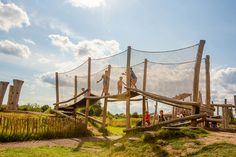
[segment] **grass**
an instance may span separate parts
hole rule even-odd
[[[202,149],[195,153],[188,155],[186,156],[189,157],[232,157],[236,155],[236,145],[225,143],[218,143],[210,145],[209,145],[202,148]]]
[[[122,136],[126,134],[122,131],[126,128],[123,127],[109,126],[108,125],[107,129],[109,133],[109,135],[115,136],[119,136],[122,135]]]
[[[85,152],[79,151],[81,152],[75,151],[73,151],[73,149],[61,147],[40,147],[36,148],[18,148],[12,149],[0,150],[0,157],[13,157],[17,156],[30,157],[46,157],[44,156],[51,157],[90,157],[101,157],[108,156],[108,151],[96,153],[97,152]]]

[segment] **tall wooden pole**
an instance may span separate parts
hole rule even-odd
[[[195,67],[194,72],[193,89],[193,101],[196,102],[198,101],[199,83],[199,77],[200,73],[201,65],[202,56],[205,43],[205,40],[200,40],[199,47],[198,46],[198,51],[196,59]],[[198,107],[193,106],[192,110],[192,114],[199,114],[200,112],[200,108]],[[197,122],[196,120],[192,120],[191,123],[192,126],[197,126]]]
[[[78,96],[77,95],[78,86],[77,88],[78,84],[77,86],[78,83],[77,80],[77,76],[75,76],[74,79],[74,97]],[[78,102],[77,101],[77,97],[75,100],[74,98],[74,103]]]
[[[4,97],[7,87],[9,83],[10,82],[6,82],[0,81],[0,108],[3,102]]]
[[[128,46],[127,56],[127,60],[126,75],[127,75],[126,80],[127,90],[126,105],[126,128],[129,129],[131,127],[130,122],[130,95],[131,79],[131,68],[130,70],[131,65],[130,67],[131,61],[131,48],[132,47]]]
[[[56,103],[60,103],[59,102],[59,79],[58,72],[55,73],[55,77],[56,81],[55,79],[56,83]],[[55,106],[56,111],[57,109],[58,111],[59,105],[58,104]]]
[[[88,83],[88,88],[87,86],[88,89],[87,96],[90,96],[91,92],[91,59],[89,56],[88,61],[88,81],[87,79]],[[87,128],[88,121],[89,109],[90,103],[90,99],[88,98],[86,98],[86,104],[85,119],[85,124]]]
[[[235,109],[235,114],[236,112],[236,95],[234,95],[234,99]]]
[[[107,102],[108,98],[106,98],[108,97],[104,98],[104,102],[103,115],[103,122],[102,127],[105,128],[106,124],[107,109]],[[108,65],[108,79],[107,90],[105,91],[105,95],[108,95],[109,91],[110,77],[111,69],[111,65]]]
[[[208,55],[206,55],[205,64],[205,69],[206,77],[206,81],[205,79],[206,83],[205,82],[206,86],[206,98],[205,102],[207,107],[210,108],[212,108],[211,103],[210,105],[211,101],[211,96],[210,81],[210,56]],[[212,110],[212,115],[210,116],[213,116],[213,112]]]
[[[143,83],[143,91],[146,91],[146,87],[147,73],[147,59],[145,59],[144,62],[144,68]],[[146,105],[146,98],[147,97],[143,96],[142,105],[142,115],[143,113],[142,121],[142,125],[145,126],[145,119]]]

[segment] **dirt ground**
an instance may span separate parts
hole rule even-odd
[[[201,141],[204,145],[208,145],[210,144],[224,142],[234,144],[236,144],[236,133],[220,132],[209,132],[210,134],[206,137],[204,137],[198,140]]]
[[[90,141],[98,141],[111,140],[115,140],[121,138],[121,136],[117,136],[105,137],[100,136],[98,137],[92,137],[80,138],[60,139],[45,140],[35,141],[15,142],[0,143],[0,149],[11,148],[18,148],[31,147],[50,146],[60,146],[67,147],[76,148],[81,141],[85,141],[83,142]],[[209,132],[209,134],[207,137],[203,137],[199,139],[198,139],[203,145],[207,145],[215,143],[225,142],[229,143],[236,144],[236,133],[218,132]]]
[[[12,142],[0,143],[0,149],[11,148],[22,148],[33,147],[50,146],[61,146],[65,147],[76,148],[80,142],[97,141],[115,140],[116,140],[122,137],[120,136],[104,137],[101,136],[97,137],[92,137],[78,138],[60,139],[43,140],[33,141],[16,142]]]

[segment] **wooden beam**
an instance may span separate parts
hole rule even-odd
[[[103,122],[96,119],[90,116],[88,116],[88,120],[89,119],[99,124],[103,124]],[[77,111],[76,114],[80,115],[81,116],[85,117],[85,114]]]
[[[58,105],[58,108],[60,104],[62,104],[67,103],[81,96],[82,95],[84,95],[88,90],[87,88],[86,90],[82,92],[74,97],[67,100],[60,102],[52,104],[54,105]]]
[[[208,55],[206,55],[205,64],[205,69],[206,81],[205,79],[206,83],[205,81],[206,87],[206,101],[205,99],[206,106],[210,108],[211,106],[211,95],[210,80],[210,56]],[[211,116],[213,116],[213,111],[212,114]]]
[[[234,105],[230,104],[211,104],[211,106],[215,106],[218,107],[216,106],[221,107],[234,107]]]
[[[108,99],[108,102],[115,102],[126,101],[126,100],[112,99]],[[144,99],[142,98],[138,98],[134,99],[130,99],[130,101],[142,101]],[[147,100],[147,99],[146,98],[146,100]]]
[[[6,92],[7,87],[9,83],[9,82],[0,81],[0,108],[3,102],[4,96]]]
[[[130,128],[122,131],[124,132],[128,132],[137,130],[138,131],[143,131],[152,130],[156,128],[156,127],[160,127],[168,125],[173,123],[177,123],[177,122],[190,120],[195,119],[197,122],[197,119],[206,117],[207,115],[206,113],[202,113],[200,114],[192,115],[180,118],[173,119],[161,122],[155,125],[150,126],[146,127]]]
[[[200,106],[199,102],[190,102],[179,100],[178,100],[171,98],[163,96],[158,95],[153,93],[143,91],[138,89],[132,88],[130,88],[132,91],[140,93],[141,95],[145,95],[147,97],[152,98],[152,99],[157,101],[159,102],[164,101],[177,104],[179,105],[183,105],[192,106],[200,107]]]
[[[219,119],[211,118],[206,118],[206,121],[213,122],[222,123],[223,119]]]
[[[56,103],[59,103],[59,79],[58,72],[56,72],[55,75],[56,89]],[[55,109],[58,109],[59,106],[57,105],[56,104]]]
[[[57,110],[51,109],[50,111],[59,115],[67,118],[71,120],[72,121],[76,121],[76,118],[73,118]]]
[[[131,66],[131,46],[128,46],[127,54],[127,58],[126,73],[126,77],[127,75],[126,80],[127,90],[126,105],[126,127],[127,129],[131,127],[130,122],[130,95],[131,79],[131,68],[130,70]]]
[[[147,59],[145,59],[144,62],[144,67],[143,82],[143,91],[146,91],[146,87],[147,75]],[[142,115],[143,113],[142,118],[142,125],[145,126],[145,120],[146,106],[146,98],[147,97],[143,96],[142,105]]]
[[[197,54],[196,59],[195,67],[194,72],[193,89],[193,101],[196,102],[198,101],[199,83],[199,80],[201,65],[203,51],[205,43],[205,40],[200,40],[200,41]],[[198,114],[200,111],[199,107],[195,106],[193,106],[192,113],[193,114]],[[192,121],[192,126],[195,127],[196,127],[197,124],[195,120]]]
[[[106,124],[106,119],[107,115],[106,117],[107,113],[107,102],[108,98],[104,98],[104,102],[103,113],[103,120],[102,127],[105,128]],[[105,95],[108,95],[109,91],[110,77],[111,69],[111,65],[108,65],[108,84],[105,86],[107,86],[107,90],[105,91]]]
[[[87,81],[88,85],[87,89],[88,89],[87,95],[90,95],[91,93],[91,59],[89,56],[88,61],[88,76]],[[86,98],[86,103],[85,118],[85,125],[87,129],[88,121],[89,111],[90,103],[90,99],[88,98]]]
[[[78,84],[77,80],[77,76],[75,76],[74,79],[74,97],[78,96],[77,95],[77,93],[78,87],[77,89]],[[75,98],[74,101],[75,104],[77,102],[77,98]]]

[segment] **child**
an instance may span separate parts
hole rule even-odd
[[[123,77],[120,77],[120,78],[117,83],[117,86],[118,94],[121,94],[122,92],[123,81]]]
[[[106,95],[108,94],[108,89],[109,79],[108,72],[106,69],[105,74],[102,75],[101,79],[96,82],[98,83],[103,80],[103,88],[101,96],[103,96],[103,94]]]
[[[149,126],[150,124],[150,115],[148,111],[146,111],[145,118],[145,122],[146,126]]]
[[[131,81],[130,79],[131,83],[131,89],[132,87],[136,88],[137,77],[133,71],[131,67],[130,69],[131,77],[130,76]],[[126,75],[126,71],[125,73],[122,73],[122,75]]]
[[[164,116],[163,110],[160,110],[160,114],[158,120],[158,122],[162,122],[167,120],[166,119]]]

